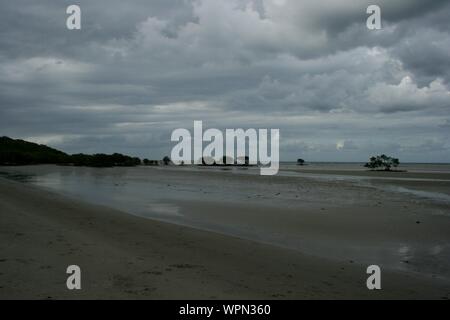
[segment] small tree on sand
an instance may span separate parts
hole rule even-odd
[[[167,156],[166,155],[163,159],[164,166],[165,165],[169,165],[171,161],[171,159]]]
[[[392,167],[396,167],[400,164],[399,159],[387,156],[383,154],[379,156],[372,156],[369,160],[369,161],[363,166],[371,169],[384,168],[385,171],[390,171]]]

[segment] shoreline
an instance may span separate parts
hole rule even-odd
[[[105,207],[84,203],[32,186],[0,178],[1,237],[0,264],[0,298],[5,299],[203,299],[342,299],[350,298],[371,299],[448,299],[450,289],[447,282],[400,272],[383,271],[382,290],[370,292],[365,285],[366,276],[365,267],[354,262],[341,262],[310,256],[291,250],[219,234],[138,217]],[[65,286],[65,268],[71,264],[79,264],[82,271],[82,290],[75,292],[67,290]]]

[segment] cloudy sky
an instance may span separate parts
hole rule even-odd
[[[364,161],[374,153],[387,153],[407,162],[450,162],[450,1],[396,0],[322,0],[134,0],[130,1],[110,0],[62,1],[48,0],[0,1],[0,134],[47,144],[70,153],[119,152],[156,159],[170,153],[173,143],[169,140],[172,130],[183,127],[192,130],[193,120],[203,120],[205,127],[226,128],[280,128],[280,159],[289,160],[299,158],[320,161]],[[72,31],[66,29],[66,7],[71,4],[79,4],[82,11],[82,30]],[[366,26],[366,7],[374,3],[381,7],[383,30],[370,31]]]

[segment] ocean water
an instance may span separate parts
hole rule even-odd
[[[298,199],[294,195],[298,189],[292,190],[292,181],[299,181],[311,189],[310,195],[302,194],[302,205],[318,202],[332,202],[338,205],[353,204],[357,199],[342,199],[342,194],[336,190],[336,183],[342,188],[362,187],[386,190],[395,194],[409,194],[419,199],[432,201],[443,204],[450,204],[450,164],[406,164],[399,168],[413,174],[425,174],[413,177],[394,174],[387,176],[365,176],[366,169],[359,163],[312,163],[305,166],[298,166],[294,163],[280,163],[280,170],[277,176],[262,178],[258,167],[240,168],[207,167],[189,166],[180,167],[170,166],[166,167],[94,168],[46,165],[40,166],[6,167],[0,167],[0,175],[26,182],[99,204],[111,205],[122,210],[141,213],[149,202],[159,203],[163,200],[178,200],[246,202],[250,204],[257,194],[257,203],[291,205],[290,200],[294,200],[296,206]],[[430,190],[427,186],[434,183],[445,184],[438,190]],[[413,184],[415,188],[409,188],[408,181]],[[278,198],[272,196],[279,192]],[[285,178],[290,179],[288,185]],[[320,196],[326,194],[326,199]]]

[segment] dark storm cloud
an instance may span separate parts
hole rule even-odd
[[[68,31],[65,27],[65,9],[72,1],[39,0],[35,1],[3,1],[0,6],[0,134],[31,139],[73,152],[118,151],[144,156],[152,155],[159,157],[170,151],[170,132],[177,127],[192,127],[192,120],[204,120],[209,127],[273,127],[282,129],[281,157],[293,159],[302,154],[314,160],[364,160],[370,153],[391,152],[412,161],[450,161],[448,124],[450,67],[450,2],[443,1],[400,0],[396,1],[272,0],[194,0],[76,1],[82,7],[82,31]],[[384,30],[371,31],[366,28],[366,9],[369,4],[380,4]]]
[[[78,60],[83,57],[82,50],[93,43],[100,43],[113,39],[119,39],[131,37],[136,28],[136,24],[145,20],[152,15],[171,19],[175,25],[191,18],[189,7],[184,0],[171,0],[169,6],[166,0],[135,0],[127,2],[116,0],[101,1],[79,0],[74,2],[66,0],[62,1],[46,0],[33,1],[27,0],[17,0],[15,1],[3,1],[1,5],[0,40],[3,54],[9,54],[14,58],[21,56],[32,56],[38,54],[54,54],[75,55]],[[65,27],[67,15],[65,13],[67,6],[77,3],[82,9],[82,13],[84,32],[68,33]]]

